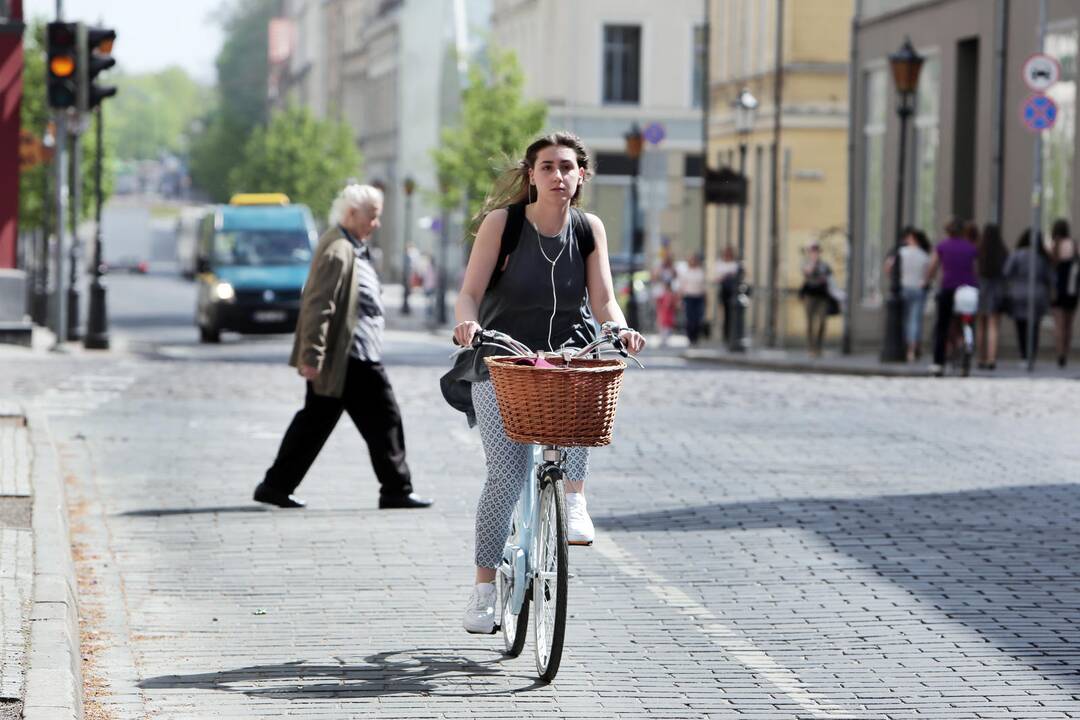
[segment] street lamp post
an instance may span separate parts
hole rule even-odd
[[[102,281],[102,241],[101,220],[103,199],[102,188],[102,172],[104,147],[103,140],[103,107],[99,106],[96,111],[96,151],[95,174],[95,233],[93,271],[89,292],[89,301],[86,333],[84,339],[84,346],[89,349],[109,349],[109,340],[106,307],[106,289]]]
[[[902,243],[904,200],[907,123],[914,110],[913,103],[924,58],[916,52],[908,38],[897,52],[888,57],[898,95],[897,113],[900,119],[900,131],[897,182],[897,194],[895,224],[895,243],[889,293],[886,304],[884,339],[881,355],[881,362],[903,362],[906,357],[903,336],[900,247]]]
[[[440,192],[442,196],[442,206],[440,218],[439,255],[437,271],[437,290],[435,312],[436,323],[441,327],[447,323],[447,311],[445,299],[447,287],[447,271],[449,236],[449,211],[446,205],[446,196],[449,190],[449,182],[440,179]]]
[[[738,219],[738,250],[736,275],[737,292],[727,300],[731,305],[728,315],[731,319],[729,326],[728,349],[733,352],[742,352],[746,349],[745,328],[745,319],[746,309],[749,303],[749,287],[746,282],[744,262],[745,254],[745,224],[747,199],[745,193],[739,202]],[[735,130],[739,138],[739,176],[745,182],[747,146],[747,138],[753,130],[758,102],[748,89],[743,88],[733,103]]]
[[[409,253],[409,248],[411,235],[412,213],[412,196],[415,190],[415,182],[412,177],[407,176],[403,182],[403,188],[405,195],[405,221],[402,250],[402,270],[403,298],[401,310],[402,315],[408,315],[412,312],[409,304],[411,264]]]
[[[640,247],[641,233],[638,216],[638,180],[640,165],[640,158],[644,143],[644,138],[636,121],[624,136],[626,153],[631,161],[630,207],[631,213],[631,242],[628,267],[629,271],[629,295],[627,313],[627,323],[634,328],[639,327],[639,315],[637,299],[635,288],[636,257]]]

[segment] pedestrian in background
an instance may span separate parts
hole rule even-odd
[[[987,370],[995,370],[999,343],[1000,318],[1006,304],[1006,287],[1004,277],[1004,266],[1008,256],[1008,250],[1003,240],[1000,229],[997,225],[992,223],[985,225],[978,243],[977,267],[979,287],[979,303],[976,324],[978,347],[978,367]]]
[[[927,290],[925,281],[926,271],[930,261],[930,243],[924,232],[913,227],[907,227],[903,233],[903,243],[899,250],[904,330],[906,345],[906,359],[908,363],[914,362],[921,353],[922,328]],[[893,254],[887,259],[885,267],[886,276],[891,276],[897,255]]]
[[[382,364],[384,317],[380,285],[366,244],[372,232],[379,227],[383,201],[383,192],[372,186],[355,184],[346,186],[332,204],[328,228],[317,245],[303,292],[290,363],[306,381],[305,406],[295,415],[281,443],[277,457],[254,492],[254,500],[284,508],[300,508],[306,504],[293,495],[345,410],[367,443],[375,473],[381,485],[379,508],[423,508],[433,503],[414,494],[407,463],[402,418],[388,377]]]
[[[1029,357],[1028,338],[1029,331],[1028,316],[1029,300],[1034,302],[1034,333],[1030,356],[1033,362],[1038,357],[1039,325],[1048,308],[1052,281],[1052,270],[1050,261],[1043,243],[1041,233],[1037,234],[1033,253],[1030,229],[1025,229],[1021,235],[1014,250],[1007,259],[1004,270],[1010,312],[1015,322],[1021,358],[1026,361]],[[1033,294],[1030,286],[1029,277],[1032,263],[1035,264],[1035,284]]]
[[[721,259],[717,261],[715,268],[715,278],[718,285],[718,302],[722,310],[723,318],[722,337],[726,340],[730,340],[732,309],[732,304],[737,298],[740,265],[736,258],[733,246],[727,245],[722,252]]]
[[[656,300],[656,318],[657,326],[661,336],[661,347],[666,347],[675,328],[677,315],[679,307],[679,297],[670,281],[665,281]]]
[[[812,241],[807,248],[807,259],[802,268],[804,279],[799,295],[805,306],[807,321],[807,334],[808,352],[813,357],[821,357],[823,342],[830,301],[829,286],[832,270],[828,263],[821,258],[820,246],[817,241]]]
[[[928,287],[933,283],[940,269],[941,275],[941,284],[936,296],[937,313],[934,331],[934,356],[930,371],[937,376],[944,374],[944,366],[953,320],[953,302],[956,289],[964,285],[977,287],[976,264],[978,249],[965,233],[965,226],[960,220],[953,218],[945,226],[945,237],[934,250],[925,280]]]
[[[706,287],[706,278],[700,254],[694,253],[690,257],[686,266],[679,271],[678,278],[678,289],[684,312],[686,327],[686,333],[691,346],[696,345],[702,333],[705,307]]]
[[[1052,243],[1052,259],[1054,270],[1054,291],[1052,303],[1052,310],[1054,318],[1056,347],[1059,367],[1065,367],[1071,347],[1072,326],[1080,297],[1080,254],[1076,243],[1071,238],[1069,223],[1064,219],[1059,219],[1054,222],[1051,235]]]

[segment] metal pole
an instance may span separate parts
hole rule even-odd
[[[766,344],[770,347],[776,346],[779,305],[779,265],[780,237],[779,200],[779,162],[781,147],[782,92],[783,78],[784,0],[777,0],[777,12],[775,38],[774,95],[773,104],[774,115],[771,166],[770,219],[770,249],[768,271],[768,294],[766,332]]]
[[[401,311],[402,315],[408,315],[412,312],[409,304],[410,284],[411,264],[409,256],[409,248],[411,233],[411,218],[412,192],[406,190],[405,207],[405,223],[402,252],[402,274],[403,296]]]
[[[743,197],[738,209],[738,219],[736,289],[735,296],[728,300],[731,306],[729,314],[730,321],[729,326],[728,349],[732,352],[743,352],[745,348],[745,313],[748,302],[748,289],[745,283],[745,238],[746,198]],[[740,142],[739,147],[739,176],[745,179],[747,146],[747,142]]]
[[[631,226],[632,231],[629,264],[629,294],[627,314],[627,322],[630,327],[639,328],[639,315],[635,289],[636,257],[639,241],[638,200],[638,181],[640,157],[632,157],[632,171],[630,193],[630,206],[632,219]]]
[[[1032,373],[1035,363],[1035,341],[1038,331],[1036,324],[1035,302],[1036,272],[1040,256],[1042,216],[1042,197],[1043,193],[1042,180],[1043,170],[1042,147],[1042,132],[1035,132],[1034,148],[1032,204],[1033,209],[1029,249],[1030,260],[1029,265],[1026,339],[1027,371]],[[1037,29],[1037,52],[1042,53],[1045,45],[1046,21],[1046,0],[1039,0],[1039,19]]]
[[[704,59],[702,78],[702,178],[701,201],[701,235],[700,246],[702,257],[707,257],[707,226],[708,206],[705,193],[705,178],[708,165],[708,129],[710,113],[710,39],[711,0],[704,0],[704,25],[703,29]]]
[[[848,300],[844,305],[841,350],[843,355],[850,355],[854,349],[853,314],[855,287],[855,273],[854,244],[856,217],[856,139],[857,135],[855,131],[857,114],[859,89],[858,76],[859,58],[857,41],[859,22],[862,12],[863,0],[857,0],[851,24],[848,90],[849,103],[848,122],[849,127],[847,149],[848,154],[847,203],[847,231],[845,235],[847,255],[846,260],[846,291]]]
[[[450,216],[448,210],[444,207],[441,213],[441,225],[440,230],[436,306],[436,322],[441,327],[447,323],[447,311],[445,297],[447,290],[447,272]]]
[[[66,114],[62,111],[56,114],[56,148],[54,158],[55,184],[55,212],[56,244],[52,254],[54,283],[52,299],[52,328],[55,334],[57,347],[65,342],[67,326],[64,287],[64,256],[65,244],[64,239],[65,231],[64,211],[66,200],[67,185],[65,181],[66,159],[65,146],[67,141]]]
[[[899,106],[897,111],[900,118],[900,128],[896,211],[895,220],[895,242],[890,282],[890,289],[886,304],[884,339],[881,355],[881,362],[904,362],[906,355],[903,338],[903,325],[901,283],[900,250],[902,244],[906,155],[907,123],[912,111],[911,104],[911,93],[901,93]]]
[[[109,349],[106,304],[106,289],[102,279],[102,245],[103,241],[101,220],[103,200],[102,178],[104,155],[103,120],[103,105],[99,105],[96,112],[96,152],[95,175],[95,229],[94,256],[91,283],[89,289],[87,327],[84,344],[87,349]]]
[[[81,208],[81,130],[80,126],[81,114],[76,119],[71,138],[71,153],[70,164],[71,172],[69,177],[70,189],[70,208],[71,242],[69,249],[69,269],[67,293],[67,337],[71,340],[80,340],[79,322],[80,318],[79,307],[78,277],[79,263],[82,249],[78,231],[78,225]]]

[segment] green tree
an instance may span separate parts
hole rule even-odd
[[[173,67],[157,72],[132,75],[121,74],[111,80],[118,88],[118,95],[109,102],[106,130],[110,143],[117,147],[119,160],[156,159],[161,151],[183,154],[187,151],[187,138],[194,121],[205,114],[213,99],[213,90],[199,84],[180,68]]]
[[[217,85],[211,108],[202,119],[202,131],[193,139],[190,160],[193,182],[214,200],[226,201],[229,193],[228,177],[231,170],[240,164],[245,143],[254,128],[267,123],[266,92],[268,80],[268,50],[267,27],[277,8],[277,0],[242,0],[222,18],[225,34],[223,46],[216,59]]]
[[[467,86],[462,95],[460,125],[443,129],[441,146],[433,152],[438,176],[445,181],[446,191],[440,198],[440,204],[449,210],[459,206],[463,196],[468,198],[469,217],[474,217],[479,212],[495,178],[509,164],[515,161],[533,137],[541,131],[546,121],[546,106],[540,102],[523,100],[522,92],[524,79],[514,51],[490,47],[484,55],[469,64]]]
[[[336,194],[347,180],[358,175],[361,159],[347,125],[339,122],[318,120],[307,108],[292,107],[274,115],[266,128],[256,128],[243,148],[243,159],[228,175],[229,192],[285,192],[295,202],[307,204],[318,219],[325,217]]]

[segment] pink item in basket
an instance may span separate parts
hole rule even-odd
[[[541,356],[536,356],[534,357],[525,357],[517,359],[514,363],[516,365],[531,366],[541,368],[558,368],[559,366],[554,365]]]

